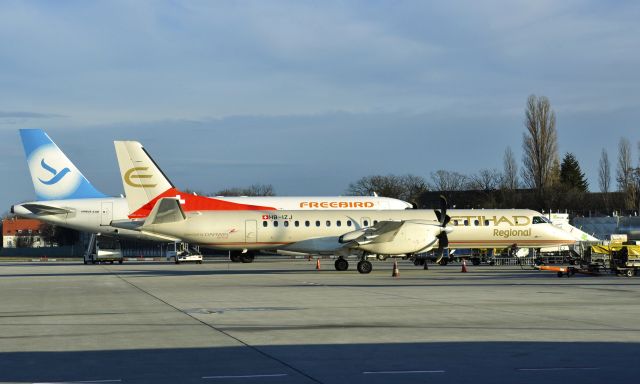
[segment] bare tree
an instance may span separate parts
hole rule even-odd
[[[443,170],[439,170],[431,173],[432,184],[430,186],[430,190],[441,191],[456,191],[463,190],[467,183],[467,177],[464,175],[457,172]]]
[[[618,157],[617,176],[618,190],[625,193],[632,184],[632,179],[633,171],[631,155],[631,149],[629,140],[625,138],[621,138],[619,143],[618,150]]]
[[[498,170],[494,169],[482,169],[476,174],[471,176],[467,184],[467,188],[472,190],[476,190],[489,191],[495,190],[499,187],[501,182],[502,176]]]
[[[422,177],[408,174],[403,176],[391,175],[375,175],[364,177],[355,182],[350,184],[346,192],[350,195],[369,196],[375,193],[381,196],[396,198],[412,202],[418,201],[421,194],[429,189],[426,182]]]
[[[401,181],[404,192],[402,199],[409,202],[417,203],[422,193],[429,190],[427,182],[422,177],[409,174],[401,177]]]
[[[528,97],[525,113],[525,125],[526,131],[523,136],[523,160],[522,177],[524,182],[528,187],[536,189],[540,195],[544,194],[544,190],[555,182],[554,178],[559,177],[559,163],[557,145],[557,137],[555,112],[551,108],[548,98],[542,96],[538,98],[534,94]]]
[[[382,176],[384,175],[374,175],[370,176],[364,177],[355,182],[350,184],[347,190],[348,195],[363,196],[372,196],[374,193],[382,196],[394,198],[400,198],[404,191],[398,176],[392,175]]]
[[[254,184],[250,186],[245,188],[228,188],[218,191],[213,195],[220,196],[276,196],[275,191],[272,185]]]
[[[511,147],[507,147],[504,154],[503,159],[503,166],[504,166],[502,178],[502,188],[510,190],[515,190],[519,187],[518,172],[518,166],[513,153]]]
[[[637,204],[637,199],[638,191],[637,184],[638,174],[637,170],[633,167],[631,157],[631,146],[629,140],[625,138],[622,138],[619,143],[618,150],[618,155],[617,178],[618,190],[624,194],[625,206],[626,209],[634,209]]]
[[[611,175],[610,168],[610,164],[607,151],[603,148],[601,153],[601,157],[599,163],[599,184],[600,190],[603,194],[607,194],[610,190]]]

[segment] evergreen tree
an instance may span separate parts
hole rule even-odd
[[[588,182],[586,181],[585,174],[582,172],[578,162],[574,155],[571,153],[567,153],[563,159],[562,163],[560,167],[560,182],[570,188],[574,188],[585,193],[588,189]]]

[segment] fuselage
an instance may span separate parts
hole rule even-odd
[[[247,249],[279,249],[300,252],[331,253],[344,247],[339,240],[340,236],[375,224],[380,221],[399,221],[438,222],[434,210],[340,211],[309,211],[228,211],[187,213],[187,220],[168,223],[145,225],[145,231],[178,237],[188,242],[211,248],[236,250]],[[575,243],[571,236],[547,222],[540,213],[529,210],[449,210],[451,231],[448,236],[450,248],[475,248],[538,247]]]
[[[158,237],[145,235],[139,232],[110,226],[111,221],[128,220],[129,209],[126,199],[122,197],[107,197],[103,198],[72,199],[39,201],[17,204],[11,207],[11,212],[21,217],[38,219],[49,223],[82,231],[113,236],[120,236],[138,239],[159,240]],[[262,196],[258,197],[216,197],[211,199],[202,197],[200,199],[216,200],[239,204],[267,206],[272,207],[276,210],[327,210],[331,209],[358,210],[375,210],[402,209],[411,208],[410,204],[401,200],[383,197],[371,196],[348,196],[326,197],[303,196],[297,197]],[[66,211],[65,213],[33,212],[33,205],[41,207],[56,208]],[[181,194],[180,199],[189,199],[192,195]],[[185,204],[185,211],[189,212],[189,205]]]

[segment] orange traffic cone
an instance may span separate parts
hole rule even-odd
[[[399,272],[397,263],[397,259],[394,258],[394,262],[393,266],[392,277],[399,277]]]
[[[318,258],[316,264],[316,270],[320,270],[321,269],[320,258]]]
[[[463,259],[462,262],[462,266],[461,271],[462,273],[466,273],[467,272],[466,263],[466,259]]]

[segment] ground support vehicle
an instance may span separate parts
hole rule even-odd
[[[640,246],[625,245],[619,250],[613,250],[611,253],[610,270],[618,276],[624,276],[631,277],[635,276],[640,268]]]
[[[92,234],[87,248],[84,255],[84,264],[90,264],[103,263],[107,262],[112,264],[115,262],[122,264],[124,260],[120,243],[117,239],[96,234]]]
[[[203,257],[199,250],[199,247],[195,246],[191,246],[187,243],[181,242],[174,242],[172,247],[167,251],[166,256],[167,260],[173,260],[177,264],[184,262],[194,262],[200,264],[203,262]]]

